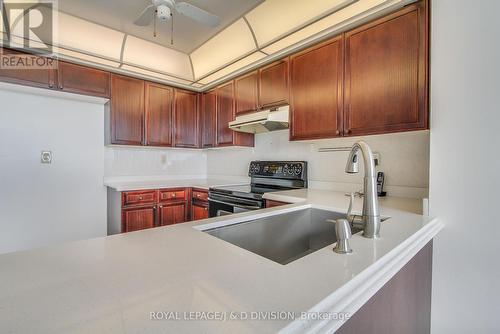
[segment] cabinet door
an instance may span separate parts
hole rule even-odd
[[[111,84],[111,138],[112,144],[139,145],[143,144],[144,132],[144,81],[128,77],[113,74]]]
[[[207,205],[195,204],[193,204],[192,207],[192,212],[191,216],[193,221],[198,220],[209,218],[208,207]]]
[[[279,201],[270,200],[266,200],[265,203],[265,207],[268,208],[280,206],[290,204],[290,203],[283,202]]]
[[[343,44],[342,35],[333,39],[295,55],[290,58],[291,104],[291,124],[290,139],[295,140],[337,137],[341,135],[342,123],[342,96],[343,74]]]
[[[178,202],[180,203],[165,204],[161,204],[160,207],[159,225],[162,226],[170,225],[180,223],[187,222],[187,202]]]
[[[216,89],[216,126],[216,146],[229,146],[233,145],[238,146],[254,146],[254,134],[235,132],[229,129],[229,122],[234,120],[235,115],[234,111],[234,80]]]
[[[108,98],[110,95],[110,73],[105,71],[100,70],[65,62],[59,60],[58,67],[58,85],[59,89],[69,92],[74,93]]]
[[[240,78],[235,79],[235,102],[236,114],[246,113],[254,111],[258,109],[258,72],[253,72]]]
[[[261,108],[277,106],[287,104],[289,100],[289,62],[287,57],[286,59],[273,63],[259,70],[259,103]]]
[[[345,135],[362,135],[410,130],[427,128],[428,112],[427,107],[427,16],[424,1],[407,7],[398,12],[358,28],[346,34],[345,101]]]
[[[18,84],[46,88],[55,88],[56,82],[56,70],[57,60],[55,60],[48,58],[54,65],[54,69],[4,69],[0,68],[0,81],[3,81]],[[30,55],[16,51],[2,48],[0,49],[0,53],[6,56],[5,61],[8,61],[10,56],[31,57],[38,57],[34,55]]]
[[[228,146],[233,144],[233,131],[229,129],[228,123],[234,119],[234,87],[233,82],[230,82],[216,89],[217,95],[217,133],[216,137],[217,141],[217,146]]]
[[[200,114],[201,122],[200,120],[201,132],[201,147],[204,148],[214,147],[215,143],[216,123],[216,91],[211,91],[204,94],[202,100],[202,106]]]
[[[197,105],[197,93],[193,92],[175,89],[175,96],[174,118],[175,128],[175,147],[190,147],[195,148],[198,146]]]
[[[173,97],[174,93],[172,88],[157,84],[147,82],[145,88],[146,96],[145,100],[146,116],[146,144],[152,146],[172,146],[172,127],[173,129],[172,119]]]
[[[149,207],[144,207],[126,208],[122,209],[122,233],[135,231],[155,227],[156,210],[156,206],[147,206]]]

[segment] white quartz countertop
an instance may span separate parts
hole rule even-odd
[[[380,240],[367,239],[356,233],[351,240],[352,254],[342,255],[333,252],[330,245],[286,265],[282,265],[204,233],[204,229],[233,224],[271,215],[312,207],[345,212],[349,199],[341,192],[308,190],[300,203],[239,214],[71,243],[29,251],[0,255],[0,333],[274,333],[279,331],[290,333],[332,332],[341,326],[345,315],[354,313],[425,245],[438,233],[442,226],[439,220],[404,211],[381,201],[381,215],[392,217],[382,223]],[[274,198],[285,201],[300,194],[286,192],[273,194]],[[151,320],[151,312],[157,312],[155,317],[170,318],[167,320]],[[360,208],[358,200],[354,208]],[[214,316],[217,320],[206,320]]]
[[[308,189],[297,189],[293,190],[265,193],[263,198],[266,199],[288,203],[303,203],[307,202],[324,205],[330,205],[335,202],[344,203],[344,209],[347,210],[349,203],[349,197],[347,197],[347,193],[344,193],[345,199],[336,198],[336,196],[343,193],[326,190]],[[379,197],[379,205],[387,211],[389,209],[395,209],[407,212],[421,214],[424,210],[424,204],[425,199],[411,198],[393,197],[387,196],[389,197]],[[356,196],[353,206],[353,210],[358,211],[362,211],[362,199]],[[334,199],[332,198],[333,194],[336,194]]]
[[[166,188],[185,187],[191,187],[205,189],[209,189],[210,187],[234,185],[248,184],[250,179],[241,177],[215,178],[200,178],[184,176],[174,178],[150,177],[122,177],[106,178],[104,181],[104,185],[118,191],[125,191],[142,190]]]

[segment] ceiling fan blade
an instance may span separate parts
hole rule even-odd
[[[154,5],[149,5],[144,9],[140,15],[134,22],[135,25],[142,26],[146,26],[150,24],[154,17],[154,15],[156,8]]]
[[[176,7],[177,12],[203,24],[214,27],[220,24],[220,20],[217,16],[206,11],[200,8],[186,2],[180,2],[175,4],[175,9]]]

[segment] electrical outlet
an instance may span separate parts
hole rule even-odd
[[[41,163],[44,164],[51,164],[52,162],[52,152],[50,151],[42,151],[41,154]]]

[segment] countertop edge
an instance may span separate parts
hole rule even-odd
[[[136,191],[175,188],[195,188],[207,190],[212,187],[229,186],[244,185],[248,183],[246,180],[233,178],[223,179],[193,178],[181,178],[177,179],[155,179],[133,180],[128,181],[118,180],[120,181],[106,179],[103,181],[103,185],[118,192]]]
[[[275,192],[271,192],[269,193],[265,193],[263,196],[264,199],[282,202],[289,203],[297,203],[306,202],[307,200],[306,198],[296,197],[288,195],[283,195]]]
[[[435,218],[424,226],[421,229],[351,280],[346,284],[321,301],[308,311],[312,313],[348,314],[352,315],[356,312],[400,270],[430,241],[440,232],[444,225],[439,219]],[[327,319],[323,320],[314,319],[310,320],[296,320],[291,323],[282,329],[279,333],[333,333],[343,325],[348,319],[343,319],[333,320]]]

